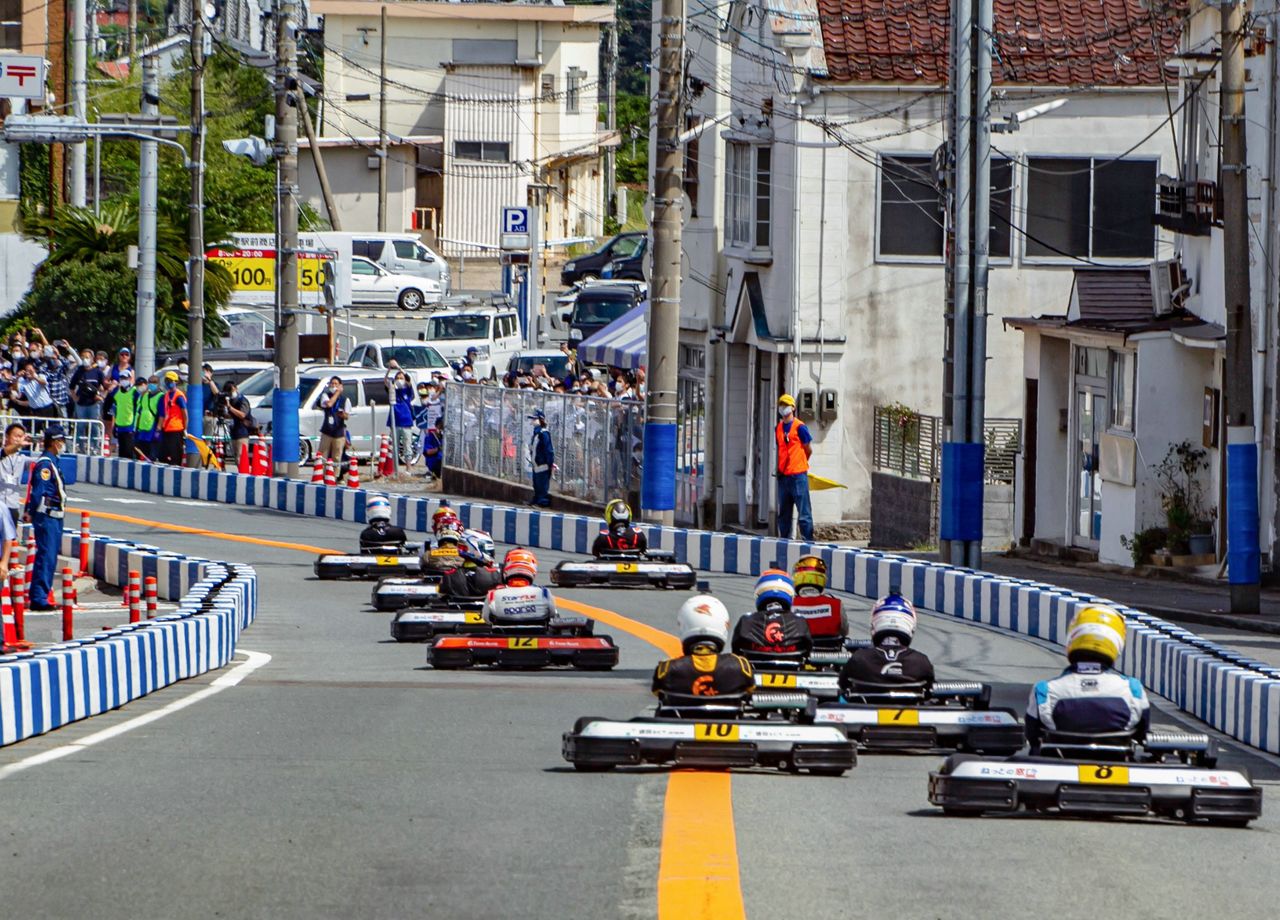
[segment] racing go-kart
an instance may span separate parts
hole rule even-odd
[[[580,561],[562,561],[551,570],[550,579],[553,586],[574,587],[590,585],[606,585],[616,587],[642,587],[647,586],[678,589],[693,589],[696,579],[695,572],[689,564],[676,561],[673,552],[650,550],[643,554],[635,553],[608,554]]]
[[[869,644],[866,640],[844,639],[841,648],[814,648],[806,654],[794,653],[773,653],[744,649],[738,652],[752,664],[757,688],[768,691],[802,691],[820,701],[837,701],[840,695],[839,670],[848,659],[851,649]]]
[[[1261,814],[1262,790],[1254,785],[1244,770],[1218,768],[1214,744],[1205,734],[1171,731],[1150,731],[1142,742],[1127,734],[1078,735],[1049,732],[1037,754],[1000,758],[953,754],[929,779],[929,801],[950,815],[977,815],[993,812],[1011,813],[1023,808],[1036,812],[1067,815],[1154,816],[1243,827]]]
[[[652,764],[684,768],[763,767],[837,777],[856,765],[856,748],[839,726],[803,724],[795,716],[813,708],[813,701],[802,693],[784,694],[756,694],[754,699],[737,696],[706,697],[670,695],[663,697],[652,714],[623,721],[591,716],[578,719],[572,731],[563,735],[562,754],[579,771],[600,771],[622,766]]]
[[[424,551],[424,543],[411,542],[377,551],[356,553],[351,555],[335,554],[320,555],[314,562],[315,575],[321,580],[360,579],[376,577],[417,575],[421,570],[420,554]],[[482,551],[491,556],[493,552],[493,540],[489,535],[479,531],[467,530],[462,533],[463,538],[473,542]],[[396,609],[393,607],[380,607],[377,609]],[[378,594],[375,590],[375,607]]]

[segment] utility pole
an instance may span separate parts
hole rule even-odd
[[[51,39],[47,45],[50,80],[52,85],[53,103],[55,107],[64,105],[68,100],[66,44],[62,37],[70,31],[67,19],[67,0],[48,0],[47,17]],[[53,217],[63,203],[65,154],[65,144],[56,143],[49,146],[49,177],[47,207],[48,216]]]
[[[203,213],[204,139],[204,22],[199,0],[192,3],[191,34],[190,38],[191,72],[190,142],[191,180],[189,212],[188,325],[188,357],[189,379],[187,394],[189,432],[198,438],[203,437],[204,404],[203,377],[204,294],[205,251]],[[198,458],[198,449],[193,452]]]
[[[378,193],[378,230],[384,233],[387,229],[387,171],[388,153],[387,130],[387,8],[385,4],[381,6],[380,33],[379,100]]]
[[[606,128],[611,135],[616,129],[616,84],[618,49],[617,19],[607,26],[607,47],[604,73],[606,104]],[[619,216],[616,211],[616,148],[609,146],[605,152],[605,195],[606,199],[604,213],[613,216],[622,222],[626,215]]]
[[[1222,148],[1224,300],[1227,320],[1225,380],[1227,439],[1227,565],[1231,609],[1233,613],[1258,613],[1260,608],[1260,565],[1258,493],[1258,451],[1255,443],[1249,240],[1248,183],[1245,113],[1244,9],[1241,0],[1221,4],[1220,9],[1222,59],[1221,64],[1220,102],[1222,125]]]
[[[156,257],[156,215],[158,188],[158,146],[155,140],[145,139],[140,142],[138,264],[135,371],[143,380],[155,371]],[[141,110],[145,122],[159,124],[159,86],[157,60],[154,55],[147,55],[142,62],[142,99]]]
[[[318,139],[310,115],[304,96],[300,101],[299,111],[304,131],[308,140],[313,162],[331,227],[335,231],[341,231],[341,223],[339,214],[335,205],[332,192]]]
[[[982,540],[986,338],[990,192],[989,175],[990,146],[991,50],[992,0],[957,0],[952,5],[951,68],[952,114],[949,143],[951,154],[951,243],[947,254],[951,283],[947,311],[946,366],[949,370],[949,387],[944,383],[944,421],[940,521],[940,555],[944,562],[980,568]]]
[[[129,0],[128,5],[128,50],[129,62],[131,67],[136,63],[138,31],[138,0]],[[193,2],[200,2],[200,0],[193,0]]]
[[[683,151],[679,139],[682,127],[685,43],[684,24],[684,0],[661,0],[659,27],[658,91],[654,101],[656,112],[653,193],[653,257],[650,291],[648,353],[649,371],[640,502],[643,515],[652,523],[672,525],[675,502],[675,472],[677,421],[678,350],[681,295],[683,167]]]
[[[72,70],[72,84],[71,91],[72,113],[78,122],[85,122],[87,118],[86,104],[87,94],[86,64],[87,60],[87,0],[74,0],[72,7],[71,40]],[[86,204],[87,142],[79,142],[71,146],[70,186],[70,202],[73,206],[83,208]]]
[[[299,353],[297,322],[298,294],[297,250],[298,246],[298,209],[297,106],[306,104],[297,81],[296,0],[278,0],[276,10],[276,104],[275,153],[278,168],[277,191],[278,236],[281,244],[277,247],[277,291],[275,357],[278,379],[273,398],[272,417],[274,473],[292,477],[297,475],[299,453],[297,368]]]

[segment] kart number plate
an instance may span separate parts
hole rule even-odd
[[[797,680],[796,675],[792,674],[766,673],[760,673],[760,686],[771,688],[795,688],[797,684]]]
[[[528,636],[526,637],[512,637],[507,639],[507,647],[511,649],[534,649],[538,648],[538,637]]]
[[[398,564],[399,560],[397,556],[376,556],[376,564],[380,566],[393,566]]]
[[[617,563],[615,566],[615,571],[619,573],[633,573],[637,571],[637,566],[633,563]]]
[[[918,710],[910,709],[878,709],[877,714],[877,723],[884,725],[920,725],[920,714]]]
[[[1098,784],[1127,784],[1129,780],[1129,770],[1127,766],[1107,764],[1098,765],[1088,764],[1080,764],[1078,768],[1078,778],[1081,783]]]
[[[694,737],[696,741],[739,741],[739,726],[728,723],[696,723],[694,727]]]

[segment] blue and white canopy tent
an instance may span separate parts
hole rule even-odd
[[[647,314],[648,306],[647,302],[635,307],[596,333],[581,342],[577,347],[579,359],[585,363],[611,366],[626,369],[635,370],[646,365],[648,327]]]

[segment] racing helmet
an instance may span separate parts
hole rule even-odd
[[[521,548],[516,548],[509,551],[504,558],[502,566],[502,574],[504,582],[509,582],[514,578],[525,578],[531,585],[537,576],[537,558],[531,551]]]
[[[1109,667],[1113,665],[1123,652],[1126,635],[1126,628],[1124,618],[1113,608],[1102,605],[1089,605],[1077,612],[1069,625],[1066,645],[1068,660],[1073,663],[1082,660],[1099,662]]]
[[[459,553],[465,562],[483,566],[491,565],[493,561],[478,538],[470,533],[464,531],[458,543]]]
[[[792,579],[797,593],[804,594],[820,594],[825,590],[827,579],[827,565],[820,557],[812,555],[806,555],[797,560],[792,570]]]
[[[761,574],[755,586],[755,596],[757,609],[762,609],[770,603],[779,603],[790,609],[795,596],[795,588],[792,580],[788,573],[780,569],[768,569]]]
[[[677,616],[677,631],[685,652],[690,654],[695,646],[705,643],[713,644],[718,652],[722,650],[728,643],[730,617],[725,605],[718,599],[709,595],[696,595],[686,600],[679,610]]]
[[[389,500],[383,495],[376,494],[369,496],[366,502],[366,522],[371,523],[382,521],[390,522],[391,518],[391,506]]]
[[[461,530],[461,523],[454,510],[446,505],[439,508],[432,516],[432,529],[434,533],[439,534],[441,530],[447,527],[457,530]]]
[[[896,638],[903,646],[910,646],[917,624],[917,616],[913,604],[898,593],[892,593],[878,600],[871,611],[871,632],[873,642],[878,646],[885,638]]]
[[[450,544],[457,547],[461,544],[461,535],[456,527],[442,527],[436,534],[436,540],[438,545]]]
[[[604,514],[606,525],[616,534],[624,533],[631,525],[632,519],[632,513],[630,507],[624,500],[614,499],[607,504]]]

